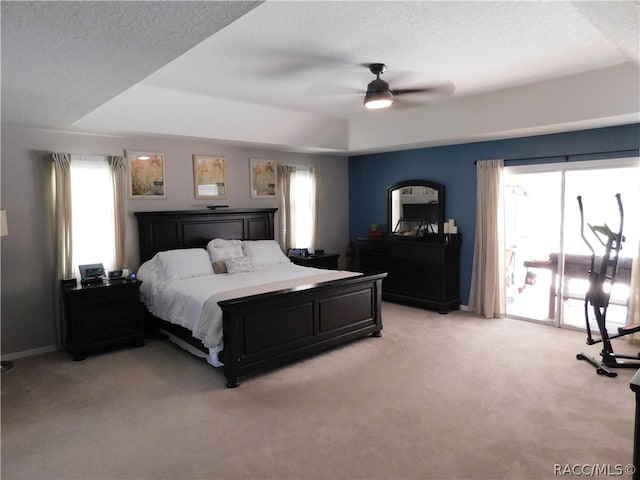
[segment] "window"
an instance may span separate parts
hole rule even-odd
[[[294,227],[293,234],[293,248],[313,248],[313,243],[312,239],[313,233],[313,220],[315,216],[314,208],[315,198],[312,198],[312,192],[315,193],[311,183],[311,176],[309,171],[302,170],[292,173],[291,184],[291,188],[292,194],[295,199],[293,214],[293,223]]]
[[[112,178],[110,170],[108,158],[104,156],[88,155],[71,155],[70,169],[71,187],[72,262],[74,272],[78,272],[78,265],[96,263],[102,263],[107,270],[116,268],[114,195]]]
[[[280,194],[281,230],[281,246],[286,251],[291,248],[306,248],[313,251],[316,241],[317,229],[316,225],[317,213],[316,178],[316,169],[287,166],[279,166]]]

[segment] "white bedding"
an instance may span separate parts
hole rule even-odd
[[[217,354],[222,348],[222,312],[217,302],[222,300],[278,290],[280,289],[361,275],[355,272],[327,270],[299,266],[292,263],[282,263],[258,269],[254,271],[235,274],[212,274],[176,279],[163,279],[154,273],[153,264],[154,260],[150,260],[139,269],[138,276],[143,282],[141,287],[142,299],[151,313],[159,318],[189,329],[210,351],[207,361],[216,367],[222,365],[217,358]]]

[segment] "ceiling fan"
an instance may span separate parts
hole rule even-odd
[[[433,92],[442,88],[437,87],[428,87],[394,90],[390,89],[389,84],[385,81],[380,79],[380,75],[386,71],[387,66],[382,63],[372,63],[367,66],[372,74],[376,75],[376,79],[369,83],[364,98],[364,106],[370,109],[376,109],[387,108],[393,104],[395,96],[406,94]],[[452,92],[453,86],[449,84],[446,88],[449,94]]]

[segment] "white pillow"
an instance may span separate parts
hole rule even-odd
[[[214,247],[208,247],[209,256],[212,263],[223,260],[240,257],[244,256],[242,248],[240,245],[228,245],[230,246]]]
[[[157,254],[156,263],[156,272],[161,276],[163,281],[213,274],[213,268],[206,250],[198,248],[192,249],[180,249],[161,252]]]
[[[250,258],[245,256],[241,256],[243,257],[232,258],[225,260],[226,269],[228,274],[235,274],[243,272],[249,272],[253,271],[253,264]]]
[[[254,241],[244,241],[242,244],[242,249],[244,250],[244,254],[251,259],[255,267],[263,267],[286,263],[290,263],[290,259],[283,253],[278,243],[274,240],[256,240]]]
[[[241,245],[243,241],[235,239],[231,240],[216,238],[214,239],[213,239],[208,243],[207,248],[208,249],[212,247],[223,247],[235,245]]]

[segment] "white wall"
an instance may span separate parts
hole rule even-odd
[[[165,153],[166,199],[150,200],[129,199],[126,208],[128,214],[126,240],[126,267],[135,270],[138,266],[137,226],[132,211],[143,211],[201,209],[210,204],[228,205],[233,208],[246,207],[277,207],[277,201],[251,199],[249,192],[249,158],[270,158],[281,164],[317,167],[320,177],[319,248],[342,254],[340,266],[344,266],[344,254],[349,238],[348,213],[348,173],[346,157],[302,154],[229,146],[206,141],[156,137],[123,137],[73,134],[7,126],[2,127],[2,170],[1,189],[2,208],[7,210],[10,235],[1,239],[1,351],[3,359],[54,349],[58,341],[59,329],[55,319],[54,293],[58,286],[54,275],[49,202],[50,189],[48,153],[53,151],[73,153],[123,155],[125,150],[139,150]],[[226,156],[228,163],[229,194],[225,201],[194,200],[192,158],[194,153]],[[280,223],[276,214],[276,226]]]

